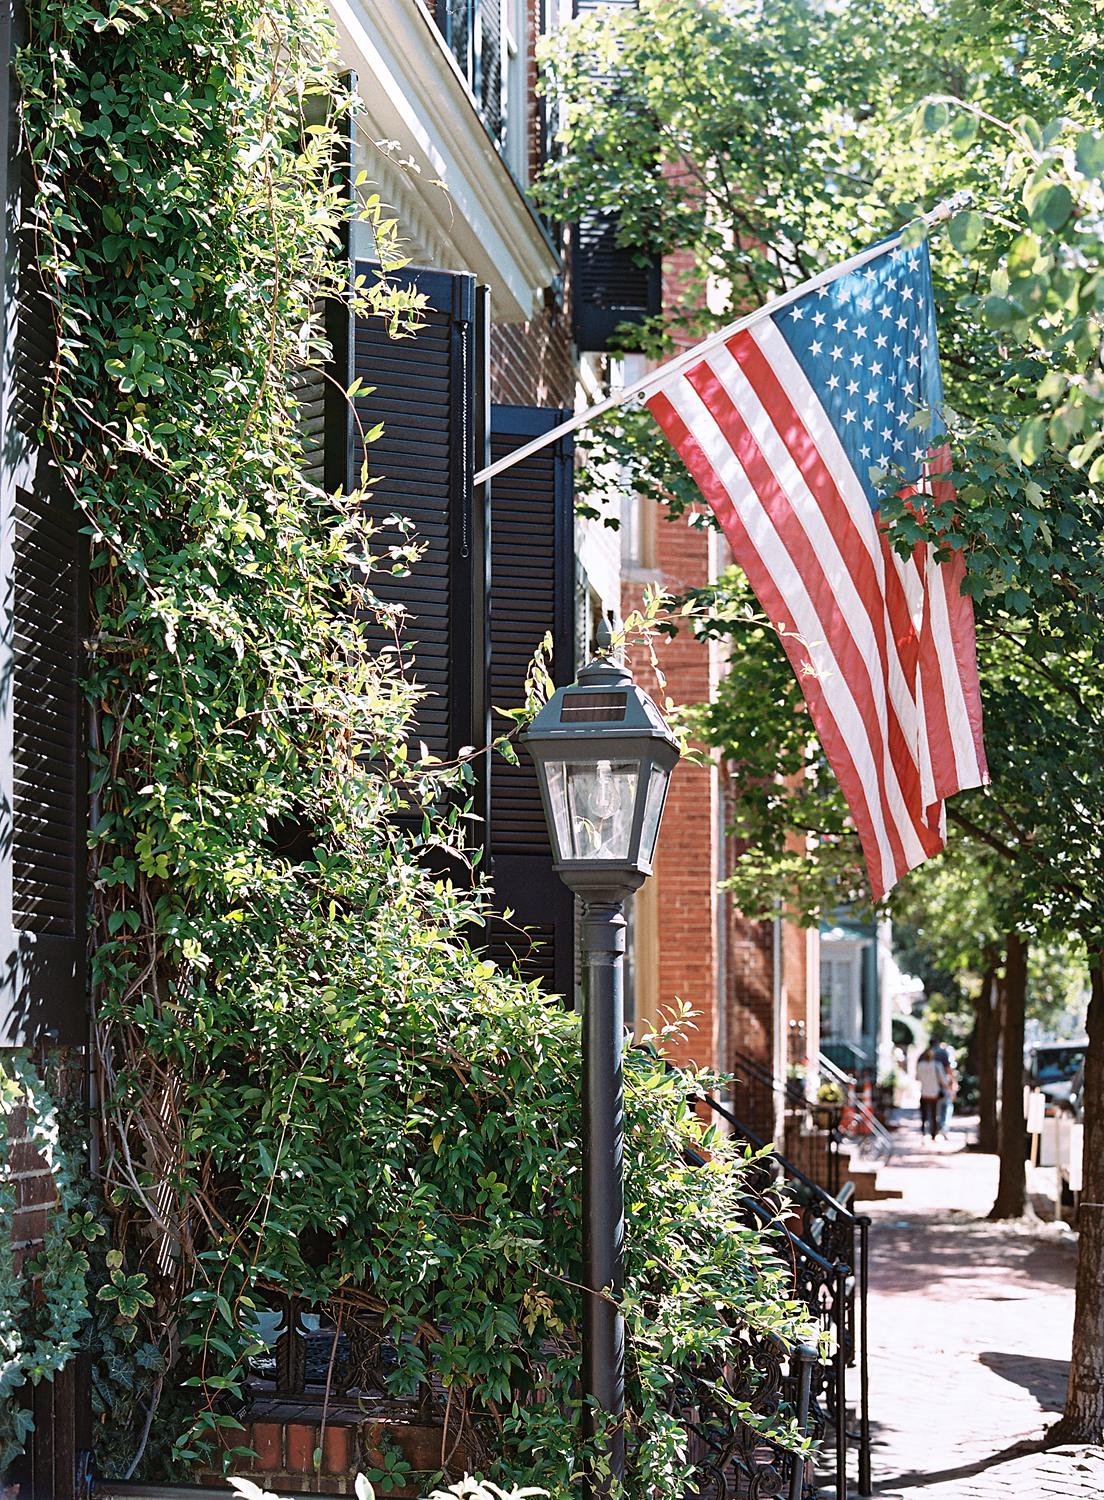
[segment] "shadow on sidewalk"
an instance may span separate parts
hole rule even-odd
[[[977,1356],[980,1363],[1001,1377],[1028,1391],[1045,1411],[1059,1414],[1064,1408],[1069,1371],[1069,1361],[998,1351],[982,1351]]]
[[[1040,1442],[1019,1442],[1009,1447],[971,1463],[942,1470],[913,1470],[889,1477],[879,1477],[876,1487],[876,1493],[888,1500],[896,1491],[914,1486],[927,1486],[975,1477],[1008,1462],[1045,1451],[1045,1445]]]
[[[1074,1288],[1076,1271],[1075,1247],[1060,1239],[1043,1239],[1014,1225],[977,1220],[964,1214],[958,1219],[881,1220],[878,1229],[882,1256],[872,1258],[871,1287],[883,1296],[944,1296],[957,1302],[968,1297],[984,1301],[1018,1300],[1041,1289],[1060,1290]]]

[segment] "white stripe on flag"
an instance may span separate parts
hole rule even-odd
[[[942,790],[942,794],[980,785],[983,780],[959,671],[957,651],[950,624],[946,591],[949,572],[943,565],[936,563],[931,555],[934,549],[929,548],[926,573],[927,593],[931,615],[932,631],[946,706],[958,786]]]
[[[849,685],[827,643],[822,640],[821,624],[799,571],[758,499],[733,449],[699,395],[686,380],[679,380],[664,392],[697,441],[741,519],[758,554],[783,597],[816,671],[827,709],[835,721],[853,759],[881,859],[881,889],[892,887],[898,874],[890,845],[876,767],[865,727]],[[827,665],[823,669],[813,654],[820,642],[820,659]]]
[[[813,441],[858,533],[865,543],[873,563],[881,597],[883,617],[899,676],[891,678],[892,699],[911,755],[918,762],[919,725],[913,688],[902,666],[897,646],[897,632],[890,612],[886,584],[886,558],[878,528],[865,493],[834,428],[793,353],[772,320],[768,320],[751,333],[769,361]],[[918,596],[910,604],[914,629],[918,637],[922,615],[922,593],[914,572]]]
[[[821,507],[809,489],[793,457],[736,360],[725,348],[714,352],[708,361],[748,426],[804,534],[808,549],[822,568],[839,611],[837,619],[821,608],[820,622],[838,664],[842,647],[853,646],[861,659],[861,671],[848,674],[853,695],[866,697],[872,704],[879,733],[874,737],[863,729],[876,762],[880,760],[886,803],[910,866],[925,858],[890,749],[889,707],[879,648],[869,613],[860,596]],[[887,659],[895,709],[907,696],[911,718],[915,706],[907,691],[891,635],[887,641]],[[877,546],[876,528],[867,506],[867,526]],[[795,557],[798,567],[804,573],[800,558]],[[916,817],[922,817],[922,809],[915,808]],[[842,633],[848,640],[833,639]]]
[[[922,801],[925,809],[936,800],[921,705],[919,676],[903,668],[897,647],[904,621],[895,620],[889,598],[887,564],[902,589],[909,619],[918,646],[924,607],[923,584],[911,559],[904,559],[884,545],[866,495],[837,434],[794,354],[773,320],[767,320],[750,332],[770,363],[804,423],[860,535],[873,539],[872,554],[882,600],[886,631],[901,672],[900,682],[891,680],[892,697],[910,756],[918,768]]]

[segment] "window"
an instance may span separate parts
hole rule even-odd
[[[504,90],[504,23],[503,0],[437,0],[436,17],[438,27],[471,90],[483,121],[497,144],[503,145],[505,126]]]

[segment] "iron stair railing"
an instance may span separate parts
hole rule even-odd
[[[735,1049],[732,1062],[734,1108],[740,1119],[766,1138],[772,1140],[790,1161],[800,1152],[809,1176],[821,1178],[832,1196],[838,1196],[842,1186],[841,1144],[844,1138],[841,1126],[844,1112],[842,1106],[824,1104],[808,1099],[802,1086],[790,1080],[779,1081],[771,1070],[755,1059]],[[781,1103],[783,1111],[781,1143],[776,1138],[776,1103]]]
[[[841,1086],[845,1090],[846,1111],[850,1113],[852,1123],[843,1136],[863,1154],[874,1158],[883,1165],[892,1157],[894,1145],[891,1135],[860,1095],[856,1078],[839,1067],[822,1052],[817,1060],[820,1072]]]
[[[846,1461],[848,1445],[856,1443],[859,1496],[872,1495],[868,1322],[869,1244],[870,1218],[857,1214],[791,1162],[717,1100],[705,1094],[693,1101],[710,1109],[755,1150],[765,1152],[770,1178],[759,1185],[755,1213],[767,1216],[793,1256],[796,1283],[812,1313],[822,1319],[827,1305],[832,1313],[831,1327],[836,1337],[836,1362],[829,1382],[836,1390],[824,1393],[828,1422],[834,1434],[837,1498],[843,1500],[847,1493]],[[800,1229],[796,1234],[777,1218],[777,1201],[770,1197],[778,1186],[788,1187],[792,1201],[800,1211]],[[845,1370],[857,1367],[859,1379],[858,1426],[853,1432],[848,1425]]]

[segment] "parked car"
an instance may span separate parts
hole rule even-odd
[[[1072,1084],[1084,1060],[1087,1042],[1059,1042],[1039,1045],[1032,1049],[1026,1072],[1026,1082],[1043,1093],[1049,1104],[1067,1109],[1070,1105]]]

